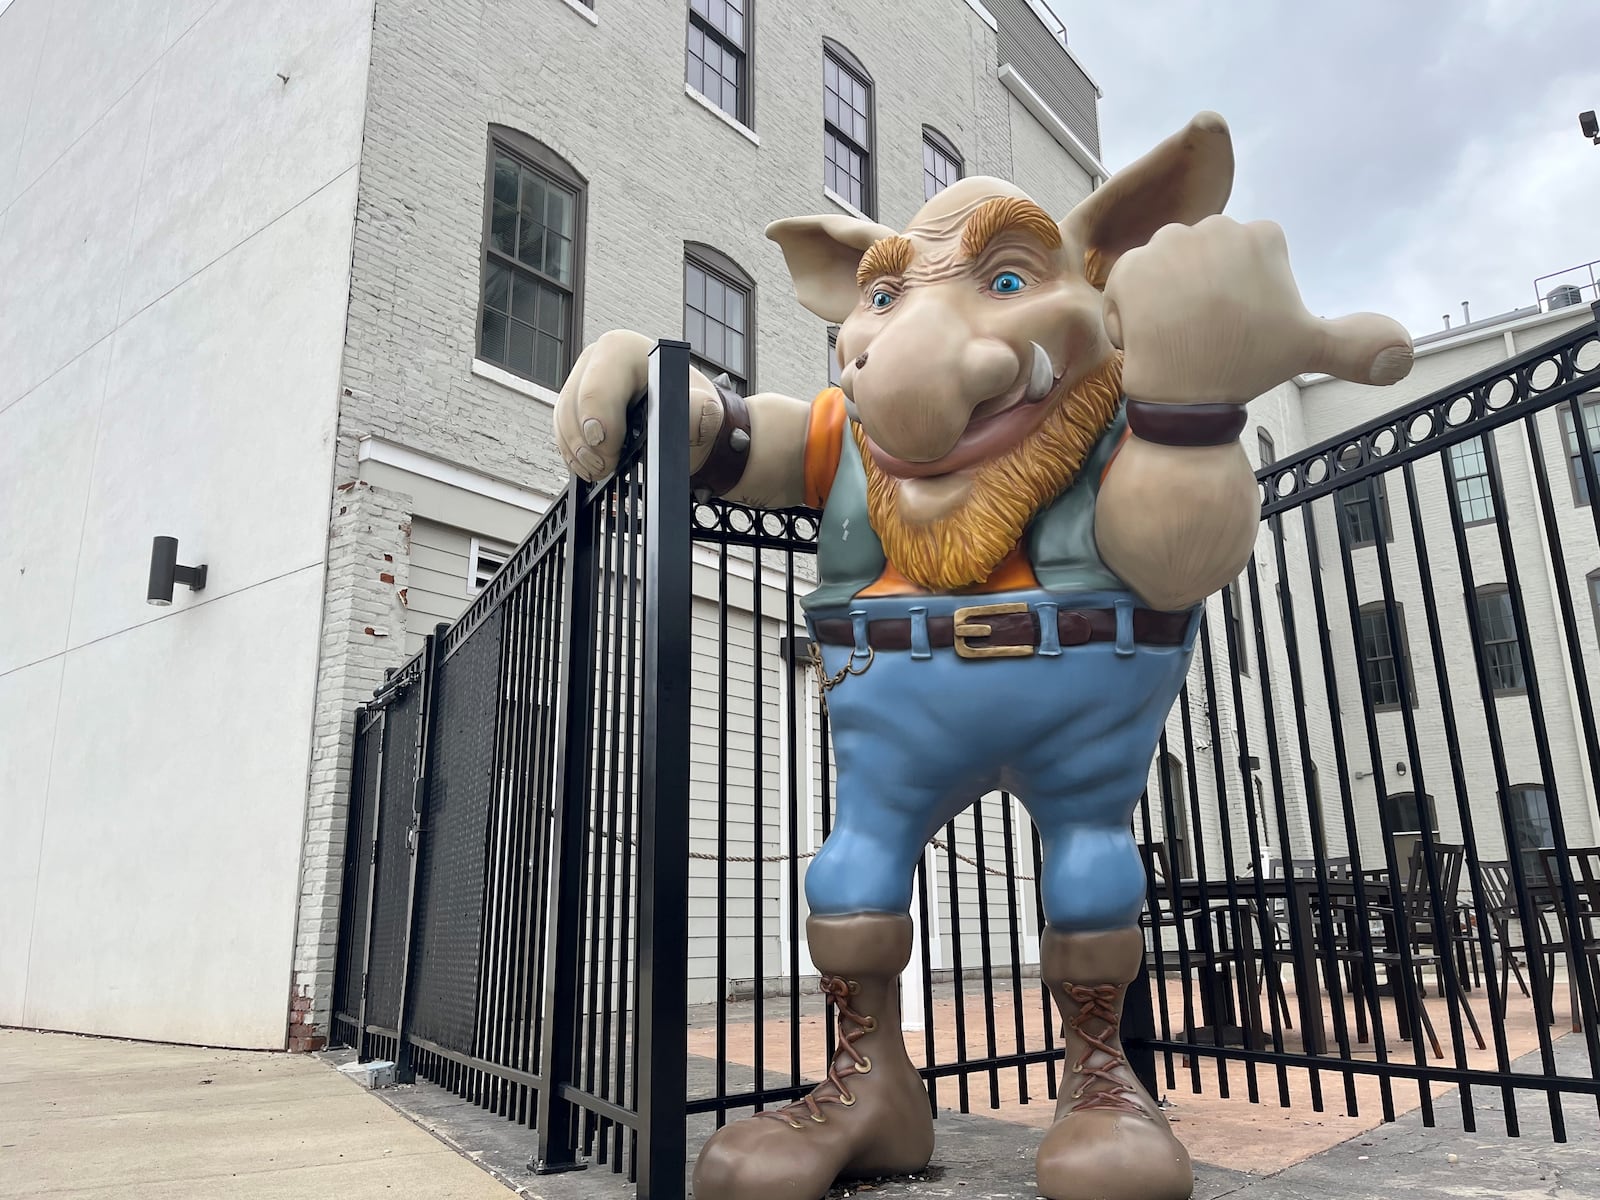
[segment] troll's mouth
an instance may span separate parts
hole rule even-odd
[[[928,461],[914,461],[899,458],[887,452],[868,434],[866,440],[867,447],[880,470],[892,477],[903,479],[936,477],[966,470],[999,457],[1031,436],[1057,404],[1061,402],[1063,376],[1056,376],[1042,400],[1026,402],[1027,382],[1020,383],[1008,393],[984,402],[975,408],[964,430],[952,448],[939,458]]]

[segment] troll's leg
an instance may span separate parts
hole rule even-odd
[[[912,873],[926,840],[926,818],[916,814],[911,795],[859,790],[841,761],[838,823],[807,874],[807,896],[812,912],[806,924],[810,954],[821,975],[821,988],[837,1014],[837,1041],[825,1080],[800,1102],[724,1127],[705,1144],[694,1170],[696,1200],[820,1200],[837,1178],[911,1173],[925,1168],[933,1151],[933,1129],[927,1092],[906,1053],[901,1025],[898,979],[912,952],[912,923],[908,915]]]
[[[1038,1188],[1048,1200],[1188,1200],[1194,1187],[1190,1159],[1152,1098],[1137,1081],[1122,1047],[1120,1029],[1125,991],[1139,970],[1145,947],[1137,916],[1144,893],[1143,868],[1129,830],[1129,818],[1143,781],[1143,771],[1124,783],[1133,798],[1114,803],[1104,794],[1108,781],[1082,781],[1083,788],[1072,801],[1031,805],[1046,846],[1044,898],[1049,927],[1041,938],[1041,976],[1065,1019],[1068,1075],[1062,1085],[1053,1126],[1045,1136],[1037,1156]],[[1115,811],[1111,822],[1094,819],[1096,808]]]

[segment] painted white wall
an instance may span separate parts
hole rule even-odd
[[[258,1048],[284,1045],[342,347],[371,20],[371,0],[17,0],[0,15],[0,368],[0,982],[0,1023]],[[181,562],[210,565],[204,592],[179,588],[169,609],[144,603],[152,536],[177,536]]]

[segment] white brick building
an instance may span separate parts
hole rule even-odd
[[[226,1045],[309,1048],[327,1033],[354,709],[438,622],[453,618],[566,482],[549,430],[553,389],[582,343],[615,326],[692,339],[703,355],[753,386],[809,395],[828,379],[828,332],[797,304],[764,224],[777,216],[857,208],[899,227],[936,185],[963,173],[1009,176],[1062,214],[1101,179],[1096,87],[1034,0],[744,0],[129,0],[13,0],[0,26],[0,526],[0,1023]],[[1282,456],[1582,318],[1581,308],[1467,330],[1425,347],[1404,390],[1372,392],[1325,380],[1289,384],[1251,410]],[[1571,828],[1595,834],[1593,791],[1563,692],[1546,689]],[[151,538],[177,536],[181,562],[208,564],[206,588],[154,609],[144,602]],[[782,853],[783,773],[745,744],[734,766],[762,785],[769,852]],[[1264,729],[1257,675],[1243,679],[1244,719],[1220,703],[1224,728]],[[689,969],[697,1000],[717,988],[701,924]],[[1310,734],[1323,781],[1334,777],[1326,720],[1317,714]],[[789,622],[770,618],[744,654],[773,654]],[[1507,489],[1528,485],[1522,458],[1501,434]],[[769,671],[768,711],[806,677]],[[774,913],[793,899],[776,864],[763,891]],[[750,803],[729,834],[748,845],[757,827]],[[1550,603],[1547,583],[1524,577],[1530,608]],[[780,580],[767,578],[767,614],[785,612]],[[1300,770],[1288,767],[1285,791],[1304,810]],[[700,873],[690,908],[703,919],[708,874]],[[1277,728],[1294,728],[1292,705],[1276,694]],[[744,944],[730,948],[731,976],[753,959]],[[987,876],[989,903],[1003,906],[1008,884]],[[1202,799],[1211,786],[1209,760],[1196,764]],[[1216,862],[1216,823],[1201,832]]]
[[[0,474],[7,502],[0,565],[0,1023],[234,1045],[309,1046],[327,1029],[353,709],[438,621],[452,618],[565,482],[549,433],[551,390],[581,342],[614,325],[676,336],[717,298],[732,338],[700,347],[749,382],[802,395],[827,382],[827,333],[797,305],[764,224],[778,215],[857,208],[900,225],[922,204],[929,181],[980,172],[1016,178],[1062,213],[1100,178],[1096,87],[1028,0],[934,0],[870,7],[839,0],[667,3],[656,0],[316,0],[138,0],[105,15],[85,1],[15,0],[0,18]],[[154,536],[177,536],[182,563],[207,563],[207,588],[152,609],[142,591]]]

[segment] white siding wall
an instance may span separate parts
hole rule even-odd
[[[0,853],[0,1023],[269,1049],[285,1043],[328,523],[327,507],[372,8],[370,0],[128,0],[16,0],[0,16],[0,469]],[[177,536],[181,562],[209,564],[204,593],[178,588],[170,609],[144,603],[152,536]]]

